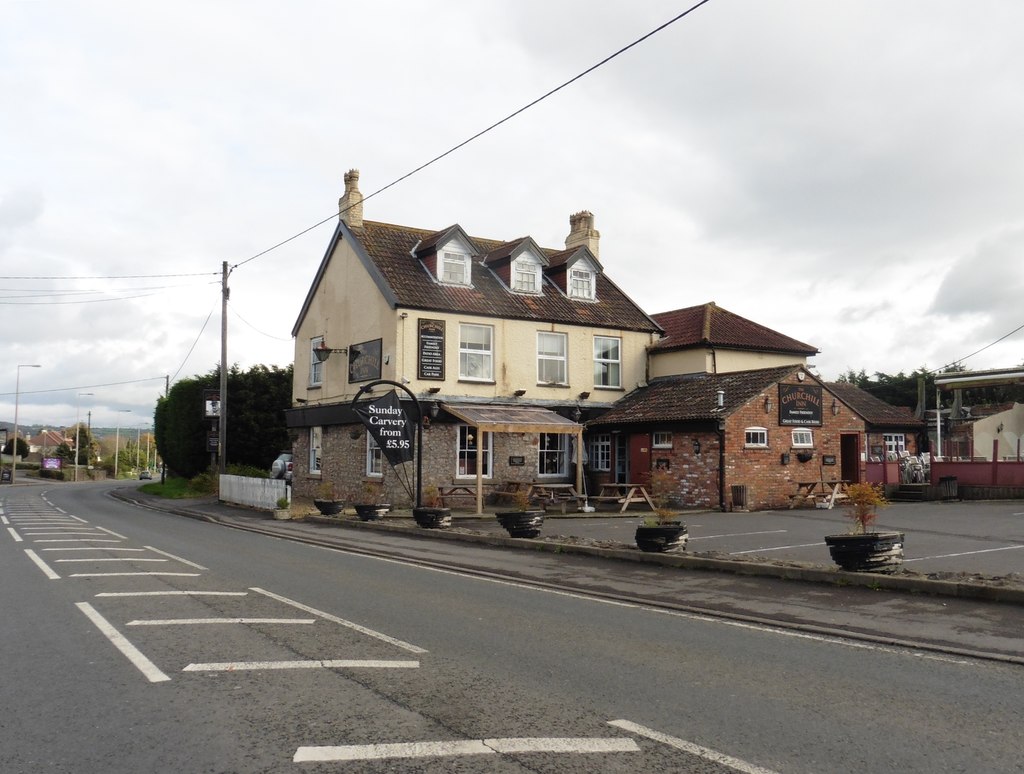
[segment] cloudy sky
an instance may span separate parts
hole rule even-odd
[[[291,327],[333,229],[333,220],[260,255],[335,213],[345,170],[358,167],[365,196],[388,185],[681,14],[692,2],[557,0],[390,2],[215,0],[144,3],[97,0],[0,0],[0,419],[10,421],[20,372],[20,422],[68,425],[91,410],[93,425],[148,426],[164,381],[209,372],[220,360],[220,271],[230,264],[229,361],[243,367],[291,362]],[[1024,325],[1024,4],[1002,0],[775,0],[714,0],[475,141],[365,202],[365,218],[431,229],[458,223],[471,235],[504,240],[531,234],[544,247],[562,247],[572,211],[594,211],[606,272],[649,313],[712,302],[821,349],[814,366],[826,380],[852,369],[893,373],[961,361],[972,370],[1014,366],[1024,361],[1024,330],[999,340]]]

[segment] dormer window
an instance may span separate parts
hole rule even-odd
[[[470,285],[470,255],[462,253],[446,250],[442,254],[439,268],[440,280],[444,284]]]
[[[536,294],[541,293],[541,265],[533,256],[524,255],[514,260],[512,271],[512,287],[516,292]]]
[[[569,272],[569,291],[568,295],[572,298],[577,298],[591,300],[595,299],[595,279],[594,272],[587,267],[571,268]]]

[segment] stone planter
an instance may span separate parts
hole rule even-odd
[[[861,572],[894,573],[901,567],[903,560],[903,551],[904,533],[896,532],[877,532],[862,534],[846,534],[826,536],[825,540],[832,559],[843,570]]]
[[[291,513],[290,509],[286,508],[281,508],[273,510],[273,516],[275,520],[291,520]]]
[[[314,505],[323,516],[331,516],[340,514],[343,510],[344,504],[344,500],[336,500],[314,499]]]
[[[353,506],[359,519],[366,521],[381,519],[390,508],[390,504],[367,504],[356,504]]]
[[[688,527],[683,523],[676,520],[654,525],[640,525],[636,528],[635,541],[640,550],[646,552],[681,552],[685,550],[688,539]]]
[[[417,525],[422,528],[429,529],[442,529],[449,528],[452,523],[451,509],[447,508],[428,506],[413,508],[413,517]]]
[[[497,520],[508,532],[511,537],[520,538],[533,538],[539,535],[544,519],[544,511],[528,510],[526,511],[513,511],[496,513]]]

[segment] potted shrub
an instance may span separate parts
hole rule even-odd
[[[658,468],[651,472],[651,494],[655,507],[653,515],[647,518],[636,528],[635,539],[638,548],[645,552],[677,552],[684,551],[688,540],[688,529],[685,523],[680,521],[675,511],[671,508],[673,479],[668,469]]]
[[[451,509],[443,506],[440,494],[439,488],[433,484],[424,488],[423,495],[423,506],[413,508],[413,516],[417,525],[423,528],[449,528],[452,522]]]
[[[287,520],[291,519],[290,504],[287,497],[280,497],[276,503],[276,508],[274,512],[274,518],[277,520]]]
[[[499,522],[508,532],[511,537],[524,538],[533,538],[538,536],[544,520],[544,510],[531,509],[531,502],[526,488],[520,488],[512,497],[517,510],[496,512],[496,517]]]
[[[880,485],[862,482],[849,485],[841,502],[852,522],[852,528],[848,534],[831,535],[824,537],[833,561],[845,571],[894,573],[902,565],[904,533],[892,531],[868,531],[877,518],[877,510],[888,504]]]
[[[332,516],[337,515],[342,512],[344,505],[344,500],[338,497],[337,492],[333,483],[329,481],[324,481],[318,486],[314,501],[314,505],[323,516]]]
[[[364,482],[361,492],[355,499],[354,506],[357,516],[362,520],[367,521],[379,519],[389,510],[390,505],[382,502],[383,496],[383,487],[381,481],[372,479]]]

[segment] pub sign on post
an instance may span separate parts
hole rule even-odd
[[[376,442],[384,455],[393,467],[413,459],[413,421],[402,408],[396,392],[392,391],[376,400],[357,407],[355,412]]]

